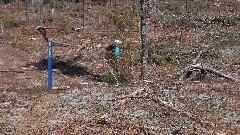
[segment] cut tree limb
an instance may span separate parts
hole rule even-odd
[[[0,70],[0,72],[8,72],[21,73],[26,73],[24,71],[20,71],[10,70]]]
[[[152,91],[151,90],[145,91],[145,89],[138,89],[131,93],[131,94],[115,98],[111,99],[103,100],[100,101],[114,101],[112,102],[119,100],[117,104],[115,105],[120,106],[122,106],[130,102],[131,98],[145,98],[149,100],[151,100],[159,106],[163,106],[162,105],[166,107],[183,115],[187,117],[200,124],[204,127],[210,127],[211,129],[215,127],[212,127],[214,126],[207,124],[210,123],[199,118],[195,115],[185,110],[183,110],[177,107],[177,105],[172,102],[168,102],[163,100],[156,94]],[[143,96],[143,91],[146,94],[144,95]]]
[[[240,82],[240,80],[229,75],[227,75],[215,69],[205,66],[201,64],[194,64],[190,66],[186,68],[185,68],[183,73],[180,77],[180,80],[189,78],[191,75],[193,71],[201,71],[202,74],[202,71],[211,73],[219,76],[233,81]]]
[[[163,100],[159,97],[151,93],[148,95],[150,95],[150,99],[154,102],[159,105],[163,105],[166,106],[166,107],[171,109],[184,115],[188,117],[197,122],[202,124],[203,122],[198,118],[192,114],[186,111],[184,111],[174,106],[175,105],[171,102],[168,102]]]
[[[203,51],[201,50],[198,54],[198,55],[193,61],[191,65],[185,68],[181,71],[179,77],[180,75],[179,80],[181,80],[186,79],[190,77],[191,76],[193,71],[200,71],[202,76],[203,74],[205,78],[206,72],[208,72],[219,76],[233,81],[240,82],[240,80],[229,75],[227,75],[215,69],[211,68],[208,67],[198,63],[196,62],[201,58]]]
[[[204,127],[208,127],[212,129],[215,128],[212,125],[208,124],[208,122],[202,120],[195,115],[185,110],[183,110],[177,107],[176,106],[174,103],[165,101],[163,100],[159,97],[152,93],[149,93],[149,98],[155,103],[160,106],[162,105],[168,108],[170,108],[170,109],[179,113],[186,116],[194,121],[199,123],[200,125]]]
[[[191,68],[193,64],[194,66],[201,57],[203,52],[202,49],[198,54],[196,58],[193,60],[191,65],[185,68],[183,68],[185,69],[181,71],[179,75],[180,76],[180,80],[188,78],[191,74],[192,73]]]
[[[199,64],[195,64],[197,65],[192,65],[192,68],[197,69],[204,70],[208,72],[219,76],[233,81],[240,82],[240,80],[229,75],[227,75],[215,69],[207,67],[208,66],[203,66]]]
[[[117,106],[126,104],[128,102],[132,99],[144,98],[143,97],[142,95],[141,97],[141,93],[145,90],[143,89],[139,89],[137,90],[136,90],[130,94],[129,95],[125,95],[123,96],[110,99],[102,100],[100,101],[115,101],[119,100],[117,104]]]

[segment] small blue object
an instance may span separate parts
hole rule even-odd
[[[117,59],[122,58],[118,55],[120,55],[120,49],[118,45],[118,41],[117,40],[115,49],[114,54],[115,54]]]
[[[51,89],[52,89],[52,41],[49,40],[48,43],[48,88]]]
[[[120,51],[120,48],[116,45],[115,51],[115,55],[119,55]]]

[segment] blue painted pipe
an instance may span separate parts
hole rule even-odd
[[[116,44],[114,54],[115,54],[117,59],[121,58],[120,55],[120,49],[118,45],[118,42],[116,42]]]
[[[48,42],[48,89],[52,89],[52,42],[50,39]]]

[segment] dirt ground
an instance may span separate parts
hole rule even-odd
[[[134,64],[134,58],[128,69],[134,75],[128,82],[117,85],[113,85],[100,81],[100,77],[109,71],[109,64],[102,57],[104,50],[119,34],[106,33],[102,34],[97,33],[95,27],[108,25],[109,30],[116,29],[110,21],[105,25],[106,14],[100,16],[102,12],[94,12],[100,10],[105,11],[111,7],[94,5],[88,8],[88,17],[86,21],[86,31],[76,31],[68,33],[56,32],[58,28],[51,30],[52,40],[66,44],[56,44],[53,48],[53,90],[47,89],[47,45],[35,28],[37,18],[33,11],[30,15],[33,19],[22,25],[14,27],[5,24],[4,32],[0,33],[0,134],[51,134],[55,135],[70,134],[159,134],[166,135],[170,134],[197,135],[240,135],[240,84],[236,81],[232,81],[209,72],[203,80],[198,80],[193,74],[189,79],[179,80],[178,75],[185,67],[190,65],[201,49],[205,53],[198,62],[240,80],[240,19],[235,16],[235,24],[231,26],[225,26],[215,23],[208,26],[198,26],[201,21],[194,18],[196,14],[189,14],[193,19],[194,26],[182,24],[175,24],[173,20],[181,19],[181,15],[172,16],[173,12],[176,8],[169,6],[167,1],[162,13],[163,18],[159,24],[152,20],[149,24],[149,36],[155,46],[160,46],[160,51],[155,53],[165,57],[159,64],[153,63],[148,64],[149,80],[144,83],[140,78],[139,64]],[[8,22],[14,19],[24,18],[24,10],[16,15],[16,3],[7,7],[1,6],[0,17],[3,21]],[[68,25],[59,23],[63,16],[68,20],[75,15],[74,7],[71,11],[65,12],[60,11],[51,26]],[[132,35],[125,39],[126,49],[140,42],[138,34]],[[72,18],[71,25],[78,26],[79,18]],[[125,53],[135,55],[137,46],[134,49]],[[94,13],[99,14],[100,21],[93,17]],[[239,14],[239,10],[235,11],[233,5],[233,15]],[[48,7],[44,12],[48,14]],[[90,34],[94,29],[96,33]],[[169,63],[167,58],[171,59]]]

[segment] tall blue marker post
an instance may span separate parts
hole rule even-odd
[[[48,89],[52,89],[52,41],[50,40],[48,40]]]

